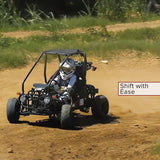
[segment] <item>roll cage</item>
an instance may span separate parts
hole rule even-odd
[[[55,50],[43,51],[32,67],[30,70],[22,83],[22,94],[24,94],[24,86],[25,82],[35,67],[42,57],[44,55],[45,55],[44,70],[44,79],[46,84],[47,82],[47,77],[46,73],[47,65],[47,55],[57,55],[59,60],[59,63],[61,63],[61,56],[65,56],[65,60],[64,58],[63,62],[60,67],[64,64],[68,57],[75,55],[79,55],[83,57],[84,57],[83,69],[82,72],[84,81],[86,82],[86,76],[87,64],[87,60],[85,52],[81,51],[77,49],[67,49],[61,50],[63,49],[57,49],[59,50]]]

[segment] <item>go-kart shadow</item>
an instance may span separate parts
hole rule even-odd
[[[83,115],[79,113],[74,113],[74,117],[73,122],[74,122],[72,130],[80,130],[84,128],[85,127],[91,126],[97,124],[110,124],[119,123],[118,119],[121,118],[112,114],[110,115],[108,115],[102,119],[97,119],[95,118],[91,115]],[[23,121],[18,122],[21,123],[28,123],[29,125],[43,127],[56,128],[60,128],[60,124],[58,120],[52,119],[43,119],[45,120],[40,120],[35,122]]]
[[[75,119],[74,123],[75,127],[78,126],[82,128],[83,130],[83,127],[91,126],[95,124],[110,124],[119,123],[118,119],[121,118],[112,114],[106,116],[100,119],[96,118],[91,115],[83,115],[78,113],[75,115]]]

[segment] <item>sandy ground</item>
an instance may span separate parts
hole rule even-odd
[[[1,116],[0,125],[0,160],[68,160],[72,159],[83,160],[99,160],[133,160],[137,159],[150,160],[156,160],[160,159],[160,155],[152,154],[152,151],[160,134],[160,96],[118,96],[118,81],[160,81],[160,60],[149,55],[139,58],[136,57],[134,53],[127,55],[122,55],[122,57],[116,57],[107,64],[100,63],[101,59],[97,58],[98,59],[89,58],[88,61],[93,61],[98,68],[95,72],[91,71],[88,72],[87,79],[89,84],[93,84],[100,89],[100,94],[107,96],[110,102],[110,109],[109,116],[103,121],[93,119],[91,113],[87,114],[79,114],[74,123],[81,129],[77,130],[63,130],[59,128],[59,124],[48,121],[48,117],[42,116],[38,116],[20,117],[20,124],[9,124],[6,118],[6,104],[9,97],[16,97],[17,92],[21,91],[21,83],[32,65],[28,65],[26,68],[10,69],[0,72],[0,86],[1,90],[0,95],[0,118]],[[26,85],[26,90],[30,88],[34,82],[43,82],[43,66],[41,63],[34,72]],[[54,60],[48,67],[48,75],[55,71],[51,64],[57,65]],[[42,121],[35,122],[38,120],[44,120]]]
[[[123,31],[127,29],[132,29],[149,28],[155,28],[160,27],[160,20],[155,20],[157,21],[143,22],[127,23],[123,23],[112,25],[107,25],[106,27],[107,31],[112,32],[116,32]],[[9,37],[20,38],[24,38],[26,37],[39,35],[42,36],[48,36],[52,35],[52,32],[46,31],[18,31],[14,32],[10,32],[2,33],[3,36]],[[73,34],[78,33],[80,34],[88,32],[91,29],[89,28],[77,28],[75,29],[66,30],[62,31],[56,33],[61,34]],[[96,30],[101,30],[102,28],[98,26],[94,26],[96,27],[90,27]]]

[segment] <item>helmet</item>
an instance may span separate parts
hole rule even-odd
[[[65,62],[63,61],[61,64],[60,62],[60,75],[63,80],[67,80],[68,79],[74,74],[75,70],[75,61],[73,59],[69,58],[67,58],[67,60]],[[64,63],[64,64],[62,63],[64,62]]]

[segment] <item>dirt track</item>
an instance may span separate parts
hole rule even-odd
[[[127,29],[134,29],[149,28],[153,28],[160,27],[160,20],[155,20],[157,21],[143,22],[127,23],[123,23],[112,25],[107,25],[106,27],[107,31],[112,32],[116,32],[123,31]],[[26,37],[39,35],[42,36],[48,36],[52,35],[52,32],[46,31],[17,31],[15,32],[10,32],[2,33],[3,36],[19,38],[24,38]],[[80,34],[88,32],[89,28],[75,28],[77,29],[72,29],[58,32],[56,33],[63,34],[73,34],[78,33]],[[96,26],[92,28],[96,30],[101,30],[102,28],[98,26]]]
[[[137,58],[133,52],[126,58],[116,57],[107,64],[99,63],[100,59],[89,58],[98,68],[96,72],[88,71],[88,83],[93,84],[100,89],[100,94],[107,96],[110,102],[110,110],[109,117],[102,121],[99,121],[92,118],[91,114],[79,114],[74,123],[82,129],[76,130],[62,130],[57,123],[52,123],[47,120],[48,117],[37,116],[21,117],[21,124],[9,124],[6,118],[6,107],[7,99],[11,97],[15,97],[17,92],[21,90],[21,83],[32,65],[27,66],[26,68],[1,71],[0,74],[0,86],[1,90],[0,95],[0,115],[1,119],[0,128],[0,160],[58,160],[63,159],[68,160],[72,159],[89,160],[117,160],[126,159],[133,160],[137,159],[150,160],[155,160],[160,159],[160,155],[153,155],[152,151],[157,139],[159,138],[160,128],[160,98],[155,96],[149,97],[150,96],[119,97],[117,94],[117,85],[118,81],[160,81],[160,60],[149,55],[142,58]],[[43,65],[39,65],[39,67],[25,87],[30,89],[32,82],[44,81],[40,76],[40,70],[43,70]],[[53,68],[49,68],[49,73],[54,72]],[[44,120],[37,122],[36,124],[36,120]],[[38,76],[39,81],[36,80]]]

